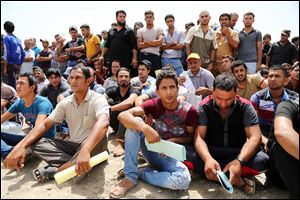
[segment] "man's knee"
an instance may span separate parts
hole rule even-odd
[[[191,182],[191,177],[188,171],[184,170],[186,171],[183,171],[171,173],[171,182],[172,180],[171,188],[169,189],[178,190],[183,190],[188,189],[189,186]]]

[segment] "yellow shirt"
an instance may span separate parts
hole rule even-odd
[[[89,58],[94,54],[96,53],[96,45],[99,45],[100,47],[100,40],[98,36],[94,35],[93,34],[90,38],[86,39],[85,38],[86,53],[86,57]]]
[[[217,30],[219,31],[216,31],[216,39],[218,47],[218,48],[216,52],[216,59],[217,63],[221,63],[222,59],[222,56],[229,55],[229,56],[233,56],[234,52],[234,48],[232,48],[229,44],[228,38],[226,36],[222,35],[221,30]],[[230,36],[236,39],[237,40],[239,40],[237,32],[236,32],[229,28],[230,30]]]

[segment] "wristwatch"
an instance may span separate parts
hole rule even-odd
[[[235,159],[238,160],[240,162],[241,166],[245,166],[246,163],[247,162],[242,159],[238,157]]]

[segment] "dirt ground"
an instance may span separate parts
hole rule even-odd
[[[1,162],[1,199],[26,199],[24,198],[36,199],[105,199],[109,198],[109,191],[111,186],[117,183],[117,171],[123,167],[123,157],[113,157],[113,152],[115,148],[116,144],[114,140],[115,136],[111,133],[109,136],[109,149],[110,155],[108,160],[93,168],[91,172],[84,177],[76,177],[60,185],[57,185],[54,180],[46,183],[38,183],[35,181],[31,172],[38,167],[45,166],[45,162],[32,157],[28,160],[23,169],[17,172],[10,170],[4,168]],[[247,196],[239,190],[235,188],[233,194],[227,193],[217,182],[213,182],[198,178],[199,179],[193,180],[188,190],[184,191],[173,191],[149,185],[149,184],[139,181],[137,186],[128,192],[124,197],[124,199],[205,199],[262,199],[284,199],[288,198],[288,192],[275,187],[268,188],[262,191],[257,191],[253,196]],[[256,178],[261,182],[265,181],[264,174]]]

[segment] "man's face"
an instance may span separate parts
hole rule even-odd
[[[85,37],[87,37],[90,31],[89,29],[85,28],[81,28],[82,35]]]
[[[47,42],[42,42],[43,49],[44,48],[48,48],[49,47],[49,43]]]
[[[281,37],[280,42],[287,42],[289,37],[287,34],[283,33],[281,33]]]
[[[118,15],[116,19],[117,23],[121,26],[125,26],[126,22],[126,15],[123,13],[118,13]]]
[[[25,40],[24,42],[24,46],[26,50],[30,49],[31,47],[31,42],[29,40]]]
[[[61,82],[61,77],[60,77],[56,75],[52,74],[49,78],[48,76],[48,79],[50,83],[53,87],[57,87]]]
[[[195,73],[199,71],[201,63],[202,62],[198,59],[191,58],[191,60],[190,58],[187,62],[188,64],[188,68],[192,71],[190,72]]]
[[[254,19],[252,15],[245,15],[243,19],[243,20],[245,27],[251,27],[254,21]]]
[[[291,73],[291,78],[295,80],[299,81],[299,66],[298,66],[294,68]]]
[[[117,72],[120,68],[120,63],[118,62],[112,62],[111,71],[112,69],[112,74],[115,75],[116,75]]]
[[[40,80],[44,77],[44,73],[42,71],[36,70],[33,72],[34,77],[38,80]]]
[[[238,82],[242,82],[246,80],[247,76],[247,71],[243,65],[241,65],[239,66],[234,68],[233,73]]]
[[[222,61],[222,71],[227,71],[225,72],[230,71],[231,71],[231,62],[229,58],[223,58]]]
[[[85,77],[81,69],[75,69],[77,70],[72,70],[70,75],[69,78],[70,86],[72,90],[75,94],[78,93],[86,92],[88,90],[89,86],[89,82]]]
[[[270,37],[265,37],[264,42],[266,44],[270,44],[270,40],[271,41]]]
[[[229,16],[222,16],[219,21],[221,26],[221,27],[225,26],[229,27],[230,23],[230,21],[228,17]]]
[[[121,87],[126,88],[126,87],[130,86],[130,76],[129,72],[125,71],[121,71],[118,73],[117,82],[120,88]]]
[[[177,86],[175,80],[169,78],[163,78],[159,86],[156,90],[156,91],[158,95],[164,103],[169,104],[175,103],[177,102],[177,98],[178,90],[179,90],[178,85]]]
[[[71,30],[69,33],[72,39],[72,40],[76,40],[78,36],[78,32],[75,30]]]
[[[171,18],[167,18],[165,22],[166,22],[166,26],[167,25],[169,29],[172,28],[174,28],[174,23],[175,23],[174,19],[170,17]]]
[[[144,78],[147,77],[150,71],[150,69],[149,71],[145,65],[139,65],[138,68],[138,73],[140,78]]]
[[[107,32],[102,32],[101,34],[103,39],[106,40],[108,36]]]
[[[268,85],[270,89],[277,90],[283,88],[288,82],[288,77],[286,77],[284,76],[284,72],[281,70],[275,70],[269,69],[268,80]]]
[[[145,21],[147,25],[152,25],[154,20],[154,16],[152,14],[149,14],[145,15]]]
[[[32,38],[29,39],[29,40],[31,47],[32,48],[36,46],[36,41]]]
[[[199,20],[201,25],[208,25],[211,18],[208,12],[201,12],[199,16]]]
[[[234,101],[236,96],[236,93],[233,88],[231,91],[227,91],[216,88],[213,92],[212,92],[214,100],[217,105],[220,109],[220,110],[224,110],[230,108],[232,105]]]
[[[231,16],[230,24],[232,28],[235,26],[238,20],[238,16],[234,15]]]
[[[27,77],[19,77],[19,79],[18,79],[16,87],[17,95],[21,98],[25,97],[32,93],[34,93],[35,86],[34,85],[30,86],[29,87],[29,82]]]

